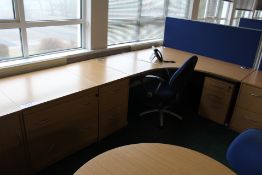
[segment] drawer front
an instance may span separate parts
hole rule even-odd
[[[123,80],[119,80],[110,84],[103,86],[99,88],[99,107],[103,110],[111,109],[113,107],[120,105],[127,105],[128,103],[129,82],[128,80],[129,79],[125,79]]]
[[[36,112],[25,115],[24,118],[26,129],[33,170],[36,171],[51,164],[60,159],[76,151],[85,147],[94,142],[98,140],[98,102],[97,98],[95,94],[88,94],[80,98],[73,99],[70,101],[55,105],[54,105],[48,109],[42,109]]]
[[[4,118],[0,118],[0,174],[2,175],[17,174],[23,175],[25,174],[29,174],[28,161],[26,157],[26,155],[21,128],[20,121],[20,115],[13,115],[9,116],[8,116]]]
[[[248,85],[242,84],[240,94],[238,100],[238,106],[239,106],[243,108],[253,112],[262,114],[262,89],[261,89],[254,87]]]
[[[125,80],[120,80],[100,88],[99,93],[99,139],[101,139],[123,127],[126,126],[127,122],[128,103],[129,81],[128,79],[123,79]]]
[[[127,125],[127,110],[128,112],[127,106],[119,105],[121,106],[117,106],[110,109],[105,110],[100,114],[99,127],[99,138],[101,139],[124,127]]]
[[[222,124],[224,124],[228,111],[229,107],[230,106],[226,105],[212,101],[208,99],[202,99],[199,108],[199,115],[216,122]]]
[[[246,110],[240,107],[236,107],[234,114],[231,120],[230,127],[234,130],[240,132],[241,132],[249,128],[258,128],[262,129],[262,115],[252,112]]]
[[[234,84],[233,84],[219,80],[207,77],[206,76],[201,99],[199,109],[199,115],[204,117],[221,124],[224,124],[229,108],[234,88]]]
[[[232,93],[234,89],[234,84],[233,84],[219,80],[207,77],[206,76],[205,80],[203,92],[203,96],[204,95],[212,101],[216,102],[217,103],[229,104],[231,99]]]

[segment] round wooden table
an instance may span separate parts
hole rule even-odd
[[[225,166],[213,159],[198,152],[185,148],[172,145],[153,143],[140,143],[142,144],[137,144],[125,146],[113,149],[102,154],[96,157],[89,161],[78,170],[74,175],[235,175],[235,173]]]

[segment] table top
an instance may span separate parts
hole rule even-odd
[[[235,175],[235,173],[225,166],[213,159],[207,156],[195,151],[185,148],[172,145],[163,144],[155,143],[143,143],[141,144],[137,144],[120,147],[106,152],[101,154],[89,161],[80,168],[74,175],[124,175],[161,175],[159,174],[168,175],[223,175]]]
[[[100,64],[100,62],[103,60],[96,59],[92,59],[94,60],[90,60],[77,63],[70,64],[66,66],[65,65],[66,70],[82,78],[86,78],[88,80],[93,82],[98,85],[100,85],[112,82],[129,76],[129,75],[113,69],[108,67],[104,64]]]
[[[62,67],[53,68],[19,75],[0,79],[0,92],[4,93],[7,97],[13,101],[18,107],[22,109],[30,107],[44,102],[49,101],[87,89],[97,86],[95,83],[88,80],[75,75],[66,71],[64,66],[60,66]]]
[[[161,47],[160,50],[162,53],[164,60],[174,61],[177,63],[168,63],[156,64],[153,66],[160,68],[169,68],[176,67],[174,68],[181,67],[181,66],[186,60],[194,55],[198,55],[198,61],[196,65],[195,70],[201,72],[215,75],[216,76],[228,79],[234,81],[239,82],[241,81],[255,70],[251,69],[244,69],[239,65],[234,64],[227,62],[222,61],[199,55],[170,48]],[[148,50],[144,50],[138,51],[137,56],[141,61],[141,59],[146,60],[144,59],[149,60],[148,57],[152,51],[151,49],[146,49]]]
[[[257,71],[253,72],[250,76],[246,77],[243,81],[243,83],[254,86],[260,88],[262,88],[262,71]]]
[[[38,71],[0,79],[0,92],[4,94],[20,109],[25,109],[41,103],[49,101],[84,90],[102,85],[120,79],[132,76],[152,70],[166,68],[178,68],[190,57],[194,55],[194,54],[173,49],[161,47],[160,49],[165,60],[171,60],[177,63],[160,63],[154,60],[151,63],[152,49],[148,49],[114,55],[96,59],[89,60],[58,67]],[[229,63],[201,56],[200,56],[195,70],[211,74],[235,81],[240,82],[252,72],[252,69],[241,69],[239,65]],[[4,116],[6,110],[2,110],[3,107],[1,105],[1,116]],[[12,108],[12,102],[9,107]],[[6,102],[5,109],[7,104]]]
[[[0,92],[0,118],[3,116],[8,115],[8,114],[16,112],[20,110],[15,103],[10,100],[7,96]]]

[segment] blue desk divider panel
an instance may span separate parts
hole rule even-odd
[[[261,60],[259,70],[261,70],[262,72],[262,62]]]
[[[164,46],[197,54],[240,65],[248,67],[252,67],[254,63],[259,45],[261,33],[260,31],[228,26],[214,24],[195,21],[180,19],[173,18],[167,17],[166,19],[164,39]]]
[[[241,18],[239,23],[239,27],[249,28],[253,29],[262,30],[262,20],[258,20],[243,18]]]

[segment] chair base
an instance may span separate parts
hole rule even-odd
[[[141,113],[138,115],[141,117],[148,114],[158,112],[159,114],[160,127],[163,127],[164,125],[164,113],[168,114],[179,119],[180,120],[184,119],[183,118],[183,117],[169,110],[165,109],[151,109],[153,110],[148,110]]]

